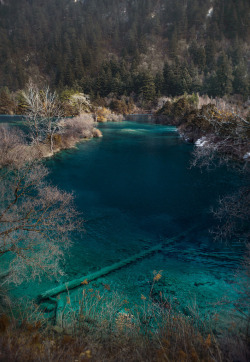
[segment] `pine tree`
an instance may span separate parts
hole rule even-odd
[[[233,89],[232,83],[233,79],[233,72],[231,62],[228,58],[228,57],[224,52],[218,60],[216,75],[216,86],[215,84],[216,93],[220,96],[222,96],[226,94],[231,94]]]
[[[243,95],[244,98],[248,98],[246,97],[249,96],[250,88],[249,86],[250,82],[249,75],[247,70],[247,66],[245,65],[243,61],[236,66],[234,71],[233,74],[234,75],[233,86],[234,93]]]
[[[209,70],[215,66],[215,64],[216,46],[214,41],[210,38],[209,38],[206,43],[205,47],[206,63],[206,64]]]
[[[156,96],[156,90],[155,86],[154,79],[151,73],[147,71],[146,71],[141,74],[141,83],[139,91],[143,98],[143,100],[146,104],[154,101]]]

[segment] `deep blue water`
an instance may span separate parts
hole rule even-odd
[[[46,163],[51,170],[50,180],[61,188],[75,193],[77,206],[86,221],[86,233],[79,242],[91,248],[89,238],[96,242],[96,238],[100,238],[110,253],[110,242],[116,250],[131,243],[135,249],[139,249],[143,243],[137,235],[133,236],[135,230],[141,234],[141,238],[146,236],[152,244],[156,241],[182,232],[191,227],[196,227],[190,235],[201,235],[208,238],[207,230],[215,223],[209,209],[216,205],[218,198],[233,190],[239,181],[237,176],[224,170],[216,170],[216,172],[201,172],[197,169],[190,169],[190,163],[193,146],[185,143],[180,139],[174,127],[170,127],[143,123],[124,122],[103,124],[100,128],[105,136],[101,139],[96,139],[79,144],[77,149],[62,152]],[[191,241],[197,246],[204,242],[198,236]],[[216,248],[213,242],[212,247]]]
[[[236,242],[229,245],[214,242],[208,230],[216,223],[210,211],[216,205],[219,198],[235,189],[240,181],[238,176],[223,169],[219,169],[214,172],[208,172],[190,168],[193,146],[182,141],[174,127],[146,123],[140,122],[107,123],[100,126],[104,138],[80,143],[76,149],[63,152],[46,162],[51,171],[50,179],[63,190],[74,191],[76,204],[86,221],[85,226],[86,234],[75,236],[74,244],[66,267],[68,272],[67,280],[82,275],[127,257],[179,233],[187,231],[186,236],[170,247],[166,246],[163,252],[151,256],[137,263],[114,273],[107,277],[108,282],[120,290],[133,296],[148,292],[148,285],[154,270],[162,270],[168,281],[165,292],[180,299],[181,304],[196,297],[204,308],[208,301],[211,305],[224,296],[227,291],[234,294],[232,286],[242,252],[242,246]]]
[[[154,270],[162,270],[164,279],[161,285],[166,296],[179,300],[179,304],[184,306],[195,300],[201,309],[208,310],[217,302],[226,296],[231,299],[236,299],[235,274],[240,264],[243,247],[236,242],[229,245],[213,241],[208,231],[216,223],[209,210],[216,205],[219,198],[235,190],[240,182],[239,176],[224,169],[218,169],[212,172],[190,168],[193,146],[182,141],[174,127],[150,124],[141,117],[141,122],[108,123],[100,125],[104,138],[81,142],[75,149],[61,152],[45,162],[51,171],[49,179],[61,189],[74,192],[76,205],[85,220],[86,232],[81,235],[74,235],[74,242],[65,264],[66,280],[81,276],[132,255],[187,230],[185,237],[161,252],[150,256],[136,263],[107,276],[105,280],[115,289],[135,300],[142,293],[147,295]],[[47,289],[41,285],[40,289]]]

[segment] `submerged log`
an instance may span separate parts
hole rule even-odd
[[[64,299],[59,296],[56,298],[49,297],[48,299],[53,303],[55,303],[55,326],[56,326],[61,329],[63,328],[63,316],[65,308],[65,303],[66,303]],[[55,330],[58,332],[59,330],[60,329]]]
[[[163,244],[159,244],[152,248],[132,256],[119,262],[113,264],[109,266],[103,268],[98,271],[68,282],[57,287],[49,290],[41,294],[38,298],[40,301],[57,295],[68,290],[75,288],[90,282],[106,275],[127,265],[145,257],[150,254],[157,251],[161,250]]]
[[[67,291],[88,283],[106,275],[121,268],[126,266],[155,252],[159,251],[163,248],[163,244],[158,244],[158,245],[134,255],[111,265],[103,268],[96,272],[87,275],[82,277],[65,283],[47,291],[43,293],[38,296],[38,300],[39,302]],[[167,239],[164,243],[170,244],[178,239],[186,233],[182,233],[177,236],[170,239]]]

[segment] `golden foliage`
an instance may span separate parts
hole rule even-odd
[[[88,285],[88,282],[86,278],[83,282],[80,283],[83,285]]]
[[[97,121],[100,122],[106,122],[107,120],[107,115],[111,113],[108,109],[104,107],[100,107],[96,112]]]
[[[155,271],[153,272],[154,276],[153,280],[155,281],[159,281],[160,280],[162,276],[162,272],[164,271],[161,270],[158,272]]]

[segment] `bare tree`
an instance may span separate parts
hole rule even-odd
[[[202,137],[196,144],[192,166],[197,166],[201,168],[212,169],[222,166],[232,169],[240,173],[242,185],[232,194],[222,197],[218,202],[218,206],[212,209],[213,214],[218,223],[211,231],[215,240],[226,241],[237,240],[245,244],[246,248],[246,252],[245,257],[242,263],[242,268],[237,281],[237,290],[239,297],[234,304],[235,309],[240,313],[245,331],[246,340],[249,340],[250,316],[249,302],[250,298],[249,280],[250,274],[250,245],[249,241],[250,233],[250,189],[249,184],[250,148],[250,122],[239,114],[231,111],[220,111],[215,108],[213,108],[208,112],[203,115],[206,122],[211,126],[209,134]]]
[[[197,166],[201,168],[205,168],[210,170],[220,166],[225,166],[231,169],[233,168],[237,171],[241,173],[245,182],[246,186],[242,188],[233,194],[225,197],[219,201],[219,206],[217,210],[213,210],[215,217],[221,222],[221,226],[214,231],[216,238],[227,239],[232,238],[244,234],[246,239],[250,234],[245,230],[246,226],[249,222],[250,210],[249,206],[250,200],[249,178],[250,150],[250,122],[239,114],[232,111],[221,111],[214,107],[209,107],[207,111],[203,112],[201,117],[211,126],[209,134],[203,137],[196,142],[196,147],[193,154],[192,166]]]
[[[219,206],[215,209],[212,210],[215,217],[220,222],[220,226],[213,230],[213,233],[216,239],[228,240],[234,238],[240,239],[245,241],[249,240],[250,234],[249,226],[250,220],[250,191],[249,187],[243,187],[232,195],[228,195],[219,200]]]
[[[196,147],[194,152],[194,156],[192,165],[195,166],[211,168],[220,165],[232,165],[231,161],[240,161],[236,167],[240,167],[244,173],[249,166],[250,156],[250,122],[239,114],[231,110],[219,110],[215,107],[210,105],[209,107],[204,107],[201,113],[198,117],[200,122],[206,129],[206,135],[201,137],[196,143]]]
[[[39,277],[43,274],[55,277],[63,273],[60,264],[66,250],[70,244],[70,233],[75,230],[79,230],[83,227],[73,204],[73,195],[62,191],[45,181],[49,171],[35,158],[22,159],[17,160],[16,155],[12,158],[10,143],[14,141],[16,148],[24,147],[18,133],[11,134],[10,130],[5,132],[5,135],[0,137],[0,156],[4,152],[4,156],[0,157],[0,193],[1,202],[0,207],[0,264],[2,268],[8,269],[8,280],[19,283],[26,279]]]
[[[49,86],[41,90],[35,85],[33,83],[29,83],[27,89],[22,92],[25,104],[24,105],[26,110],[25,115],[28,125],[30,129],[30,135],[33,143],[36,143],[49,141],[51,154],[53,151],[53,142],[55,133],[60,133],[62,129],[60,122],[63,118],[63,113],[58,97],[56,93],[50,91]]]

